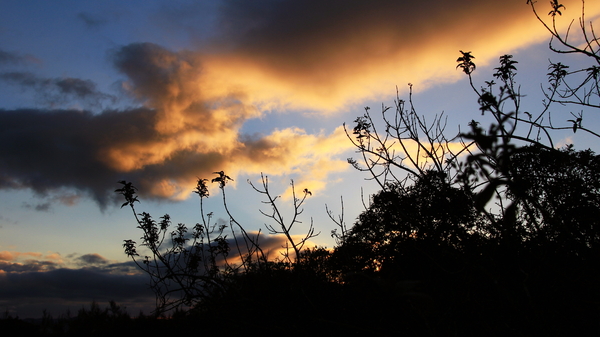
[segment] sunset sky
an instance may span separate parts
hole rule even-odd
[[[123,239],[140,239],[131,210],[119,207],[123,201],[113,192],[124,179],[139,187],[141,203],[136,207],[157,217],[169,212],[174,222],[192,225],[199,221],[198,199],[192,194],[197,178],[214,178],[213,171],[224,171],[235,180],[227,189],[230,208],[248,230],[264,229],[265,218],[260,215],[261,198],[246,181],[259,184],[261,172],[269,176],[272,193],[282,195],[282,209],[288,211],[290,179],[300,191],[306,187],[314,194],[308,198],[302,220],[306,225],[312,216],[319,235],[312,243],[332,247],[331,231],[336,226],[326,217],[325,204],[338,214],[343,195],[346,221],[350,225],[362,209],[361,192],[374,193],[378,187],[346,162],[355,153],[341,126],[363,114],[365,105],[378,114],[382,105],[393,106],[397,87],[403,99],[411,82],[418,113],[429,119],[442,112],[448,117],[448,133],[455,133],[472,119],[486,121],[464,74],[455,68],[459,50],[473,52],[477,66],[474,78],[477,87],[491,79],[500,54],[514,54],[526,109],[541,110],[541,84],[546,81],[548,61],[565,59],[547,50],[548,35],[523,0],[483,1],[409,0],[347,1],[237,0],[191,1],[141,0],[119,1],[0,1],[0,309],[24,317],[39,317],[44,307],[56,315],[69,308],[73,312],[95,299],[103,305],[112,298],[135,315],[141,307],[148,313],[154,298],[122,251]],[[557,133],[555,141],[581,148],[596,147],[596,140],[581,133]],[[213,186],[205,209],[226,220],[217,186]],[[566,1],[560,27],[581,15],[581,1]],[[586,19],[595,21],[600,13],[600,2],[586,2]],[[566,110],[553,116],[557,124],[572,118]],[[584,123],[600,125],[598,116],[587,114]],[[540,14],[546,19],[548,1],[539,1]],[[577,57],[569,63],[587,61]]]

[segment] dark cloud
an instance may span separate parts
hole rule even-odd
[[[22,205],[22,207],[28,209],[32,209],[39,212],[47,212],[51,210],[52,206],[53,205],[49,202],[39,203],[34,205],[26,202],[25,201]]]
[[[28,253],[2,252],[0,263],[0,306],[14,316],[27,317],[40,317],[45,309],[54,315],[65,314],[67,310],[75,311],[93,302],[106,303],[111,300],[128,308],[128,312],[135,315],[141,310],[148,313],[154,309],[155,297],[148,285],[150,280],[148,275],[144,274],[133,261],[112,263],[100,255],[95,253],[80,255],[71,254],[66,258],[76,264],[77,268],[65,268],[70,263],[44,261],[31,259],[20,262],[12,262],[22,256],[27,257],[42,254]],[[281,258],[286,239],[283,235],[274,236],[260,235],[260,246],[270,259]],[[241,261],[236,250],[236,241],[230,237],[226,240],[231,248],[229,263],[239,264]],[[246,254],[246,248],[243,244],[244,240],[238,236],[242,255]],[[222,259],[218,259],[217,263],[223,263]],[[254,238],[257,233],[250,233]],[[175,262],[179,259],[168,259]]]
[[[150,278],[133,261],[121,262],[112,262],[97,253],[82,254],[70,254],[63,259],[57,254],[45,256],[39,253],[24,253],[4,251],[0,253],[0,307],[10,312],[13,316],[18,315],[22,318],[27,317],[40,317],[44,308],[54,315],[65,314],[68,308],[72,312],[94,301],[104,303],[113,300],[129,309],[129,313],[136,314],[142,309],[147,313],[154,309],[154,296],[149,286]],[[282,259],[287,239],[284,235],[269,235],[261,234],[259,241],[261,248],[269,259]],[[232,264],[241,264],[240,257],[247,253],[243,238],[238,237],[236,242],[230,235],[226,240],[231,248],[228,262]],[[219,224],[229,224],[229,221],[218,219]],[[257,232],[248,233],[254,238],[258,236]],[[216,263],[225,263],[220,256]],[[170,261],[179,261],[179,259],[170,259],[167,255],[166,259]],[[46,258],[54,261],[42,260]],[[238,246],[241,250],[238,255]]]
[[[50,210],[51,206],[51,204],[49,203],[44,203],[36,205],[35,206],[35,210],[38,211],[42,211],[46,212]]]
[[[286,236],[282,234],[270,234],[260,233],[252,231],[247,233],[254,242],[258,244],[262,252],[268,260],[272,261],[277,260],[284,260],[286,255],[293,261],[295,257],[295,253]],[[225,239],[230,249],[226,262],[224,257],[220,254],[215,260],[217,264],[222,265],[226,263],[233,265],[242,265],[241,257],[248,254],[249,248],[252,249],[252,243],[244,237],[234,225],[235,239],[230,235]],[[305,237],[301,235],[290,235],[295,242],[298,243]],[[303,250],[317,246],[308,241],[303,247]],[[229,221],[222,219],[218,219],[218,223],[222,225],[229,224]],[[180,261],[177,257],[173,258],[166,256],[166,261]],[[187,249],[193,252],[198,248],[188,246]],[[205,246],[206,251],[205,254],[210,255],[209,248]],[[158,263],[161,267],[165,265]],[[189,232],[189,237],[193,234]]]
[[[89,193],[102,205],[117,196],[113,192],[119,180],[134,181],[144,195],[151,195],[157,181],[181,177],[193,184],[198,174],[212,172],[221,166],[225,160],[222,154],[215,152],[199,153],[189,150],[169,151],[168,157],[158,163],[135,167],[135,158],[149,156],[143,151],[153,151],[152,146],[159,146],[167,139],[155,130],[154,124],[157,114],[155,110],[141,108],[124,111],[107,111],[96,115],[86,111],[25,109],[17,110],[0,110],[0,157],[0,188],[30,188],[42,195],[59,190],[65,187]],[[127,161],[131,157],[133,167],[122,170],[120,160]],[[59,200],[66,202],[70,202],[76,199],[66,197]]]
[[[28,260],[24,263],[20,263],[0,260],[0,271],[11,273],[36,272],[45,272],[50,270],[54,270],[60,268],[60,266],[58,263],[50,261]]]
[[[155,162],[146,163],[137,161],[138,157],[145,158],[151,157],[154,150],[153,145],[164,144],[170,135],[162,135],[156,129],[156,124],[166,112],[150,108],[139,108],[120,111],[106,110],[96,115],[88,111],[26,109],[14,110],[0,110],[0,141],[3,145],[0,149],[0,188],[30,188],[42,195],[66,187],[89,193],[103,206],[113,197],[117,180],[134,180],[140,185],[153,184],[155,179],[165,178],[178,173],[171,171],[162,172],[155,166],[169,156],[175,162],[179,161],[184,151],[176,152],[169,150]],[[142,45],[150,51],[142,50],[136,45],[117,52],[116,63],[120,70],[131,75],[135,86],[132,91],[142,99],[147,98],[160,103],[160,97],[152,97],[168,90],[170,82],[169,73],[176,70],[172,65],[154,64],[163,60],[166,51],[151,45]],[[70,98],[99,99],[105,97],[97,91],[93,82],[70,78],[60,79],[42,79],[30,73],[14,72],[0,74],[0,79],[34,89],[44,95],[51,91],[60,100],[68,102]],[[189,163],[198,164],[206,158],[188,159]],[[38,205],[38,210],[48,209],[50,204]],[[134,58],[140,58],[140,63],[135,63]],[[145,169],[149,172],[145,173],[138,169]],[[144,59],[144,51],[149,55]],[[150,191],[148,187],[141,191]],[[150,59],[156,54],[156,59]]]
[[[66,187],[90,193],[100,204],[105,205],[111,198],[119,180],[136,181],[143,194],[148,195],[156,179],[164,179],[187,173],[192,177],[199,171],[191,168],[207,167],[206,160],[211,158],[211,154],[186,156],[186,152],[169,153],[170,157],[164,164],[121,169],[120,160],[127,161],[129,155],[135,166],[135,158],[151,155],[143,150],[152,151],[152,145],[160,146],[166,139],[154,129],[154,122],[157,114],[155,110],[141,108],[123,111],[107,111],[96,115],[86,111],[25,109],[19,110],[0,110],[0,141],[3,145],[0,149],[0,188],[31,188],[38,193],[43,194]],[[219,165],[219,160],[210,162],[215,165]],[[179,169],[178,164],[187,164]]]
[[[103,161],[101,150],[105,145],[118,146],[124,142],[143,141],[147,134],[153,133],[148,121],[155,115],[153,111],[143,109],[120,112],[113,111],[95,115],[89,112],[62,110],[47,111],[43,110],[26,109],[22,110],[0,110],[0,141],[3,145],[0,149],[0,188],[31,188],[41,194],[63,187],[69,187],[89,192],[103,205],[107,199],[107,190],[123,177]]]
[[[130,91],[140,99],[149,100],[151,104],[157,104],[165,100],[187,99],[187,95],[198,95],[190,91],[199,89],[185,86],[196,79],[201,67],[191,52],[176,53],[153,43],[135,43],[120,48],[112,54],[115,68],[127,76],[131,84]]]
[[[88,28],[96,28],[106,24],[110,21],[105,17],[97,14],[84,12],[80,12],[77,16],[77,18],[81,20],[85,25]]]
[[[26,55],[24,56],[17,53],[10,52],[0,49],[0,66],[5,65],[18,65],[34,63],[41,63],[38,59],[30,55]]]
[[[128,308],[128,312],[135,315],[142,309],[147,313],[153,309],[154,296],[147,284],[148,280],[145,275],[136,274],[132,275],[108,273],[104,270],[68,269],[63,268],[45,272],[34,272],[6,273],[0,274],[0,307],[22,318],[31,317],[40,317],[44,309],[55,315],[65,314],[68,309],[73,313],[94,301],[101,303],[108,303],[111,299]]]
[[[22,62],[22,58],[17,55],[18,54],[8,52],[1,50],[0,51],[0,64],[16,64]]]
[[[0,255],[0,306],[5,310],[9,311],[13,316],[18,315],[22,318],[29,317],[40,317],[45,308],[55,315],[65,314],[68,308],[72,312],[95,301],[103,304],[113,299],[119,304],[135,310],[131,314],[137,314],[141,309],[147,313],[153,309],[154,296],[147,285],[148,279],[132,261],[113,263],[96,253],[82,255],[70,254],[65,262],[59,254],[53,254],[46,256],[32,252],[26,253],[3,251]]]
[[[105,258],[98,254],[86,254],[77,258],[76,260],[79,264],[86,265],[94,265],[92,266],[101,265],[105,265],[109,262]]]
[[[110,294],[120,297],[127,297],[148,293],[144,284],[147,281],[143,275],[116,275],[82,269],[67,269],[63,268],[45,272],[6,273],[0,282],[3,283],[0,293],[2,298],[35,297],[59,297],[67,299],[82,299],[105,298]]]
[[[54,108],[66,105],[71,105],[75,102],[81,102],[85,106],[96,108],[101,107],[104,102],[112,103],[116,103],[116,96],[103,93],[98,90],[95,83],[89,80],[83,80],[75,78],[41,78],[29,72],[6,72],[0,74],[0,80],[12,84],[17,85],[24,89],[28,89],[33,90],[38,102],[49,107]]]

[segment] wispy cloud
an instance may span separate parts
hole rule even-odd
[[[0,49],[0,66],[13,65],[17,65],[38,64],[42,62],[40,60],[30,55],[22,55],[18,53],[12,52],[7,51]]]
[[[77,18],[83,22],[87,28],[91,29],[92,28],[96,28],[104,25],[108,23],[109,19],[103,15],[101,15],[94,13],[85,12],[82,12],[78,13]]]
[[[35,94],[38,103],[49,108],[59,108],[65,106],[73,106],[76,102],[80,102],[84,107],[99,108],[106,102],[112,104],[116,103],[116,97],[112,95],[106,94],[98,91],[94,82],[75,78],[41,78],[29,72],[5,72],[0,74],[0,80],[10,84],[17,85],[21,88],[27,90],[32,90]]]
[[[23,202],[22,207],[27,209],[34,210],[40,212],[48,212],[52,211],[54,204],[60,204],[70,206],[77,204],[81,198],[81,195],[76,194],[72,193],[63,193],[57,191],[51,196],[47,196],[42,193],[42,197],[43,201],[36,203]]]

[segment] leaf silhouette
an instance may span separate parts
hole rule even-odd
[[[219,176],[215,178],[212,179],[211,182],[218,182],[221,188],[222,188],[226,185],[227,181],[232,181],[234,180],[223,172],[225,171],[219,171],[217,172],[213,172],[214,174],[218,174]]]

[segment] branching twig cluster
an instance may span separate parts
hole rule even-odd
[[[435,170],[447,173],[451,176],[452,161],[469,149],[470,144],[465,143],[459,138],[455,137],[449,138],[445,135],[446,119],[442,114],[434,116],[432,121],[428,122],[425,117],[417,114],[412,97],[412,84],[409,84],[409,98],[408,102],[399,98],[398,92],[393,116],[389,115],[391,107],[382,106],[382,118],[385,131],[381,132],[377,130],[377,124],[373,119],[369,107],[365,107],[365,114],[355,120],[355,126],[350,134],[344,123],[347,137],[357,149],[362,159],[362,165],[355,158],[349,158],[348,161],[356,170],[368,172],[384,191],[389,183],[399,183],[406,180],[405,173],[410,177],[423,176],[427,170]],[[458,142],[463,146],[457,151],[450,146],[452,142]]]
[[[219,184],[226,213],[229,217],[229,222],[213,219],[213,212],[205,213],[203,205],[204,199],[209,197],[207,179],[198,179],[195,193],[199,196],[201,221],[190,230],[186,225],[180,223],[172,229],[170,216],[166,214],[157,222],[147,212],[137,213],[135,203],[140,201],[136,194],[137,189],[130,182],[120,181],[122,188],[115,190],[126,199],[121,207],[130,206],[139,228],[143,233],[140,244],[130,239],[124,241],[123,246],[126,254],[142,270],[150,276],[150,286],[156,296],[156,314],[192,307],[228,291],[232,280],[236,275],[258,269],[271,268],[273,264],[260,246],[261,231],[251,235],[235,218],[228,207],[225,188],[228,182],[233,180],[221,170],[211,182]],[[303,256],[303,249],[308,240],[316,236],[312,221],[304,237],[298,240],[293,237],[291,232],[293,225],[301,222],[297,219],[302,213],[302,206],[310,192],[304,189],[302,198],[297,198],[292,180],[292,187],[294,211],[290,222],[286,222],[276,203],[278,197],[273,197],[269,189],[267,176],[262,175],[262,190],[249,183],[254,189],[268,198],[264,203],[271,206],[272,213],[260,212],[275,221],[277,225],[265,225],[271,234],[283,234],[286,238],[284,259],[281,263],[287,268],[293,268]],[[141,256],[137,249],[144,246],[148,255]],[[290,253],[290,248],[293,252],[293,259]]]
[[[285,261],[292,263],[289,252],[290,248],[294,253],[294,262],[298,262],[301,257],[301,253],[308,240],[320,234],[320,232],[315,234],[312,217],[309,227],[303,237],[297,240],[292,237],[292,229],[296,223],[301,223],[297,217],[303,213],[302,206],[308,196],[313,194],[307,189],[303,189],[301,198],[297,197],[293,180],[291,181],[292,203],[294,209],[292,217],[289,221],[285,220],[276,203],[280,196],[273,196],[269,190],[269,182],[267,176],[261,174],[261,180],[262,188],[257,188],[249,179],[248,182],[256,192],[265,196],[267,200],[262,202],[271,207],[271,211],[267,212],[260,210],[261,214],[273,220],[276,225],[265,224],[270,234],[282,234],[287,238],[284,256]]]
[[[599,80],[600,68],[600,39],[596,34],[593,22],[587,22],[585,15],[585,1],[582,0],[581,16],[578,21],[579,29],[574,35],[572,31],[574,20],[570,22],[565,32],[561,32],[557,26],[557,20],[567,8],[556,0],[551,0],[550,23],[541,17],[536,8],[536,1],[528,0],[534,15],[550,34],[549,49],[559,54],[577,54],[585,56],[590,64],[584,67],[573,69],[568,65],[558,62],[550,61],[548,77],[549,86],[542,89],[546,98],[543,111],[534,121],[540,124],[543,115],[548,114],[545,127],[549,129],[566,129],[570,128],[575,132],[579,129],[600,138],[600,134],[586,128],[582,125],[583,117],[583,110],[569,113],[575,118],[567,120],[572,125],[568,126],[554,126],[551,121],[549,113],[552,104],[577,106],[584,109],[589,108],[596,109],[600,108],[600,84]]]

